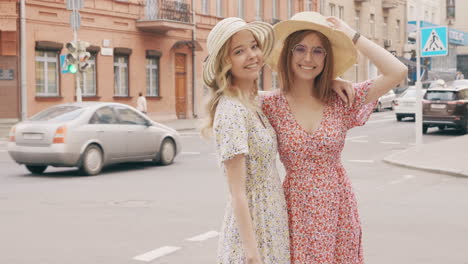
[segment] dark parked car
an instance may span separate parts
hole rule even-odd
[[[451,82],[428,89],[424,97],[423,104],[423,133],[427,133],[428,127],[437,127],[442,130],[449,127],[459,129],[462,134],[466,134],[468,131],[468,80],[456,80]]]

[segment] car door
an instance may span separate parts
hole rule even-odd
[[[98,108],[92,116],[89,122],[91,126],[94,126],[94,128],[97,132],[98,138],[102,145],[107,160],[114,162],[124,159],[126,155],[127,149],[126,143],[126,138],[127,132],[119,126],[118,120],[114,110],[109,106]]]
[[[115,107],[120,126],[126,130],[127,134],[126,141],[128,142],[127,146],[127,153],[129,160],[137,160],[148,157],[153,154],[156,147],[156,137],[154,132],[154,128],[150,125],[149,121],[144,118],[139,114],[135,111],[128,107],[122,106],[117,106]]]

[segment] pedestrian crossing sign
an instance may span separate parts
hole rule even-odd
[[[420,45],[421,52],[421,57],[444,56],[448,55],[448,40],[447,27],[443,26],[441,27],[430,27],[421,29],[421,42],[420,40],[421,46]]]

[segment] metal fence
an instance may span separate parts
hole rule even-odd
[[[146,20],[167,20],[188,23],[193,23],[191,7],[188,1],[178,0],[146,0]]]

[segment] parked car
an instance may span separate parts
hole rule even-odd
[[[409,86],[408,89],[403,92],[398,98],[394,100],[394,109],[397,121],[402,121],[403,118],[409,117],[415,119],[416,105],[416,90],[415,86]],[[423,97],[426,91],[427,90],[423,89],[422,88],[422,95]]]
[[[91,102],[84,103],[62,104],[43,110],[26,121],[19,123],[12,128],[9,135],[8,152],[14,161],[20,164],[24,164],[29,171],[34,174],[42,174],[48,166],[61,167],[78,167],[84,175],[97,175],[104,166],[115,163],[149,160],[159,164],[166,165],[171,164],[181,149],[179,133],[173,129],[153,121],[135,109],[127,105],[115,103]]]
[[[441,130],[450,127],[459,129],[462,134],[466,134],[468,131],[468,80],[456,80],[433,88],[429,88],[424,96],[423,105],[423,133],[427,133],[428,127],[437,127]]]
[[[391,90],[379,98],[374,110],[378,112],[380,112],[384,109],[392,109],[393,111],[393,102],[396,98],[396,96],[393,90]]]

